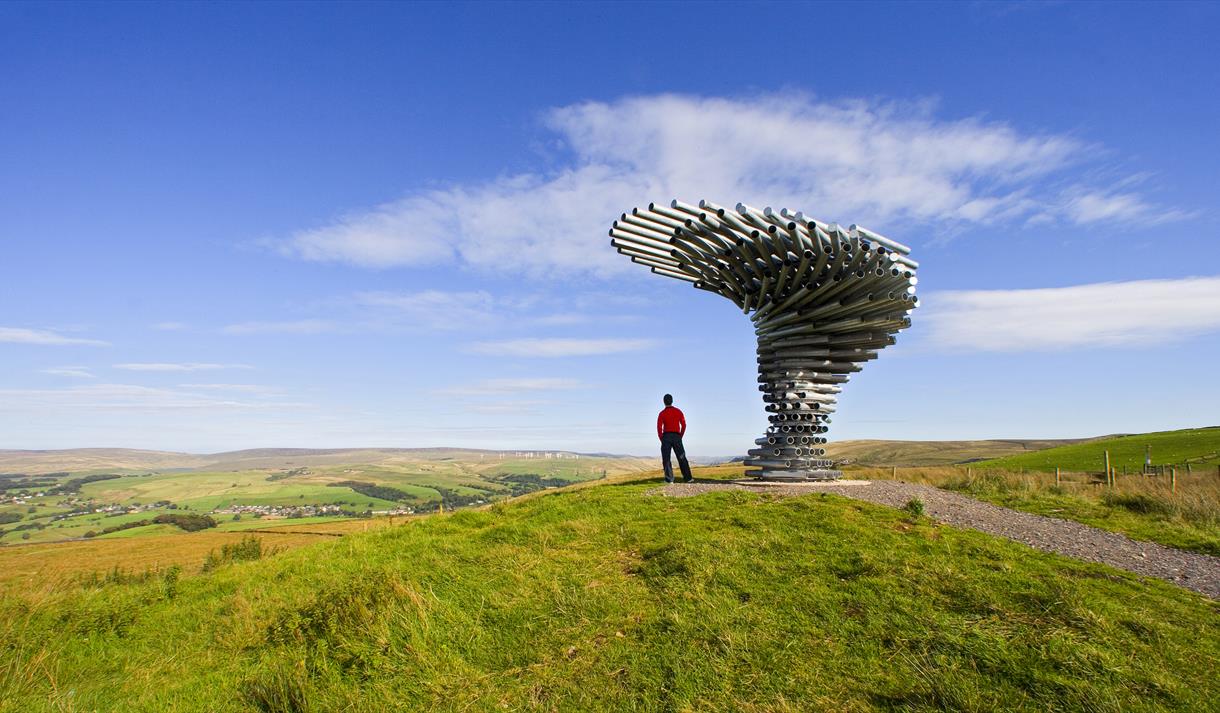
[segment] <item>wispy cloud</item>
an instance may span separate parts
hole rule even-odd
[[[105,341],[65,336],[54,331],[22,328],[0,327],[0,343],[12,343],[42,345],[87,345],[104,346],[109,344]]]
[[[97,384],[58,389],[0,389],[0,411],[23,412],[37,410],[52,410],[70,413],[75,410],[128,411],[150,411],[216,409],[224,410],[266,408],[266,404],[205,396],[176,390],[124,384]]]
[[[187,329],[188,325],[182,322],[172,321],[168,321],[164,322],[160,322],[152,325],[153,329],[164,331],[179,331]]]
[[[500,356],[523,357],[561,357],[601,355],[646,350],[655,346],[657,341],[650,339],[623,339],[617,338],[597,339],[547,338],[524,338],[511,340],[480,342],[471,346],[470,350],[476,353]]]
[[[334,331],[338,326],[334,322],[320,319],[304,319],[302,320],[276,321],[254,321],[228,325],[221,329],[222,333],[237,335],[270,334],[316,334]]]
[[[117,369],[132,371],[155,372],[186,372],[231,369],[252,369],[252,366],[243,364],[199,363],[122,363],[112,365]]]
[[[920,317],[928,340],[942,350],[1016,352],[1158,344],[1220,330],[1220,276],[1100,283],[1058,288],[937,292],[927,296]]]
[[[439,390],[442,394],[468,396],[505,395],[533,392],[572,390],[582,388],[586,385],[578,379],[559,377],[522,377],[520,378],[499,378],[483,380],[469,385],[454,386]]]
[[[306,259],[379,267],[459,262],[491,271],[562,275],[609,274],[630,268],[604,247],[606,227],[624,208],[674,196],[791,207],[828,219],[862,223],[880,228],[896,223],[944,226],[1045,219],[1079,224],[1181,215],[1158,207],[1133,190],[1107,191],[1067,175],[1068,168],[1095,160],[1095,148],[1071,136],[1023,133],[1004,123],[977,119],[951,120],[937,118],[926,103],[911,107],[863,101],[831,103],[787,92],[741,99],[659,95],[571,105],[548,112],[545,122],[567,154],[559,169],[413,193],[398,201],[355,212],[325,226],[302,230],[279,244],[286,253]]]
[[[1156,225],[1192,217],[1193,213],[1154,205],[1138,193],[1130,192],[1080,189],[1068,190],[1057,213],[1040,216],[1040,222],[1053,221],[1059,215],[1065,216],[1073,222],[1080,225],[1112,221],[1139,220],[1146,225]]]
[[[39,370],[44,374],[77,378],[95,378],[95,376],[88,367],[78,366],[64,366],[62,367],[52,367]]]
[[[415,292],[392,292],[384,291],[359,293],[352,298],[357,305],[381,309],[388,313],[387,323],[443,330],[467,328],[471,326],[486,325],[496,320],[499,313],[509,305],[504,298],[498,299],[484,291],[454,291],[427,290]]]
[[[506,400],[469,406],[468,410],[475,413],[495,415],[516,414],[527,414],[536,412],[538,407],[552,403],[544,400]]]
[[[205,383],[187,383],[178,385],[184,389],[229,392],[233,392],[257,394],[270,393],[276,390],[269,387],[256,384]]]
[[[592,317],[586,314],[568,312],[540,316],[531,320],[532,323],[539,326],[568,326],[587,323],[591,321]]]

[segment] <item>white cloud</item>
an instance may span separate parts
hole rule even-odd
[[[551,402],[540,400],[510,400],[479,404],[467,407],[469,411],[484,414],[496,415],[515,414],[528,414],[536,412],[537,407],[549,404]]]
[[[187,383],[178,385],[180,388],[196,390],[237,392],[257,394],[262,393],[269,393],[274,390],[262,385],[250,384],[210,383]]]
[[[558,313],[537,317],[530,321],[537,326],[569,326],[579,324],[584,324],[589,322],[593,319],[589,315],[569,312],[567,313]]]
[[[1161,344],[1220,329],[1220,276],[1100,283],[1058,288],[937,292],[926,297],[919,321],[925,331],[925,338],[942,350],[1011,352]]]
[[[644,350],[651,348],[656,344],[655,340],[647,339],[622,339],[616,338],[598,339],[544,338],[525,338],[521,339],[483,342],[472,345],[471,350],[476,353],[498,356],[523,357],[557,357],[601,355]]]
[[[133,371],[160,372],[185,372],[230,369],[252,369],[251,365],[237,364],[203,363],[123,363],[112,365],[117,369]]]
[[[279,247],[296,257],[376,267],[460,262],[490,271],[580,275],[624,271],[631,266],[605,247],[608,225],[623,209],[677,196],[692,202],[705,198],[732,204],[736,201],[800,209],[827,220],[866,224],[888,233],[887,225],[910,222],[941,225],[999,222],[1038,217],[1082,223],[1166,215],[1134,192],[1109,193],[1065,180],[1063,169],[1092,159],[1096,151],[1069,136],[1025,134],[1001,122],[938,119],[924,106],[910,108],[867,102],[829,103],[787,92],[741,100],[662,95],[629,98],[610,103],[586,102],[549,111],[545,122],[569,153],[568,163],[552,172],[519,174],[481,183],[422,191],[289,237]]]
[[[1076,223],[1083,224],[1107,220],[1135,219],[1151,212],[1151,207],[1136,194],[1124,193],[1107,194],[1103,192],[1085,192],[1069,197],[1063,211]]]
[[[303,320],[281,321],[254,321],[228,325],[222,328],[222,333],[237,335],[264,334],[315,334],[333,331],[338,326],[329,321],[317,319],[305,319]]]
[[[0,342],[42,345],[89,345],[104,346],[109,344],[103,341],[65,336],[49,330],[40,330],[20,328],[0,327]]]
[[[41,390],[25,389],[12,389],[0,390],[0,411],[21,412],[39,410],[55,410],[69,412],[80,410],[97,410],[104,411],[127,410],[155,411],[191,409],[240,409],[259,408],[261,405],[228,399],[218,399],[174,390],[122,384],[97,384],[70,388]]]
[[[410,326],[421,326],[433,329],[462,329],[477,325],[486,325],[496,321],[500,309],[506,306],[504,299],[498,300],[485,291],[463,291],[451,292],[435,290],[427,290],[413,293],[387,292],[366,292],[355,295],[354,300],[360,306],[383,309],[389,313],[391,324],[405,322]]]
[[[572,390],[584,387],[584,383],[576,379],[560,377],[523,377],[519,378],[498,378],[485,380],[468,385],[458,386],[442,389],[440,393],[465,396],[477,396],[515,394],[540,391]]]
[[[61,367],[54,367],[42,369],[41,373],[58,376],[63,376],[77,378],[95,378],[95,375],[90,371],[88,367],[78,366],[65,366]]]
[[[162,322],[152,325],[154,329],[165,331],[179,331],[187,329],[188,325],[182,322],[170,321]]]

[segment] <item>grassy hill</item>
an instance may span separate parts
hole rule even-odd
[[[1102,472],[1104,468],[1104,451],[1109,450],[1111,464],[1120,471],[1125,467],[1131,473],[1140,473],[1144,464],[1146,446],[1152,446],[1152,463],[1175,465],[1184,472],[1186,464],[1214,472],[1220,461],[1220,426],[1132,435],[1114,436],[1027,453],[988,460],[978,465],[1016,470],[1022,468],[1030,470],[1052,471],[1057,467],[1069,470]]]
[[[1026,453],[1067,445],[1087,442],[1094,439],[995,439],[991,440],[951,441],[850,440],[833,442],[827,445],[828,457],[862,466],[890,466],[909,467],[950,465]]]
[[[647,495],[654,481],[581,487],[517,499],[482,510],[428,517],[198,574],[198,568],[94,586],[11,592],[0,599],[0,710],[200,711],[449,710],[1049,710],[1209,710],[1220,691],[1213,669],[1220,650],[1216,604],[1165,583],[1037,552],[1004,540],[938,525],[881,507],[820,495],[774,500],[750,493],[721,493],[676,500]]]

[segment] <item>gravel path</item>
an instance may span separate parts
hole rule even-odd
[[[737,489],[785,496],[806,495],[825,492],[899,508],[913,498],[919,498],[924,504],[926,515],[950,525],[970,528],[1023,543],[1037,549],[1104,564],[1138,574],[1162,579],[1213,598],[1220,598],[1220,558],[1171,548],[1149,542],[1131,540],[1126,536],[1071,521],[1021,512],[979,501],[963,495],[931,486],[893,481],[839,481],[830,483],[760,484],[697,481],[689,484],[669,484],[650,492],[671,497],[689,497],[712,491]]]

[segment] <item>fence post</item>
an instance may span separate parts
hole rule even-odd
[[[1056,466],[1055,472],[1056,484],[1057,488],[1061,483],[1060,471],[1060,467]]]
[[[967,475],[968,479],[972,478],[972,468],[968,466],[967,471]]]
[[[1110,461],[1110,455],[1108,449],[1104,451],[1104,462],[1106,478],[1106,482],[1108,486],[1112,486],[1112,475]]]
[[[1176,493],[1176,466],[1171,469],[1171,492]]]
[[[1192,473],[1192,466],[1190,463],[1186,463],[1186,472],[1188,475]]]
[[[893,468],[892,466],[892,478],[896,480],[897,474],[897,469],[895,465]]]

